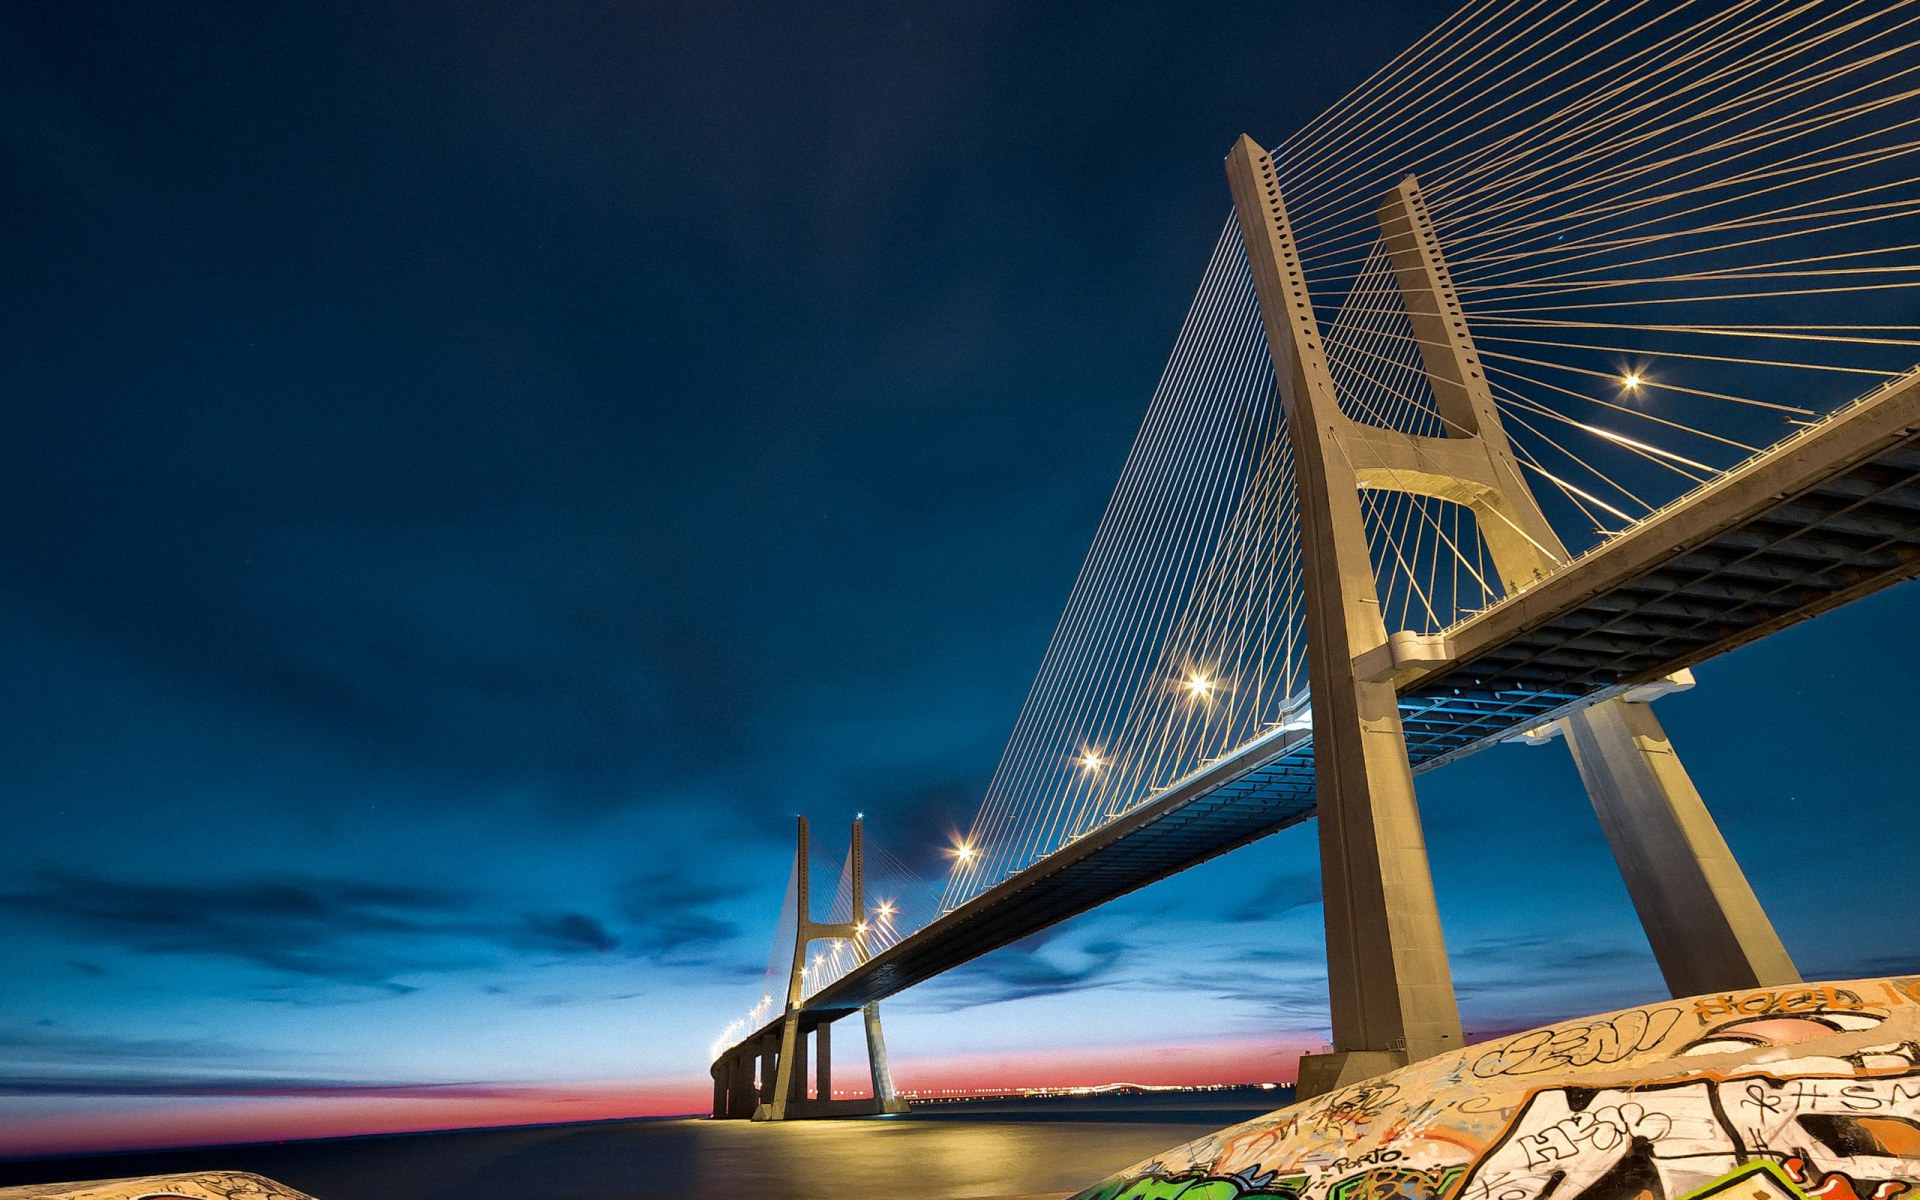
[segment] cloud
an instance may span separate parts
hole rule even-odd
[[[415,989],[393,978],[406,973],[488,965],[506,955],[601,956],[623,945],[598,919],[576,912],[509,914],[489,912],[479,898],[465,892],[358,880],[289,876],[270,879],[195,883],[128,882],[80,872],[45,871],[29,887],[0,893],[0,911],[46,922],[86,940],[135,952],[235,959],[279,973],[402,994]]]
[[[529,946],[564,953],[590,952],[604,954],[617,948],[621,944],[600,922],[580,913],[530,914],[525,917]]]
[[[658,959],[690,946],[715,945],[738,937],[738,925],[707,910],[752,895],[754,888],[718,874],[718,866],[700,872],[678,865],[633,878],[620,892],[619,907],[626,925],[627,943],[634,952]]]
[[[1222,955],[1211,969],[1188,968],[1155,979],[1155,986],[1190,996],[1206,995],[1250,1005],[1265,1015],[1263,1027],[1312,1032],[1324,1030],[1328,1008],[1326,962],[1317,949],[1297,951],[1250,947]]]
[[[1608,940],[1591,941],[1540,934],[1511,934],[1484,938],[1450,948],[1450,960],[1456,971],[1456,990],[1463,995],[1510,990],[1518,986],[1534,987],[1567,983],[1597,983],[1607,979],[1656,969],[1649,948]]]
[[[200,1037],[178,1038],[127,1037],[109,1034],[72,1032],[51,1021],[41,1021],[30,1027],[0,1028],[0,1059],[16,1070],[32,1064],[58,1063],[64,1066],[91,1063],[106,1064],[122,1068],[133,1062],[183,1061],[199,1063],[235,1060],[247,1053],[243,1048],[219,1039]]]
[[[242,1074],[202,1075],[168,1073],[118,1074],[55,1074],[0,1076],[0,1096],[177,1097],[239,1097],[418,1098],[465,1099],[510,1097],[525,1094],[531,1089],[501,1085],[462,1083],[368,1083],[333,1079]]]
[[[1269,920],[1294,910],[1321,903],[1322,897],[1319,875],[1311,873],[1284,873],[1269,876],[1253,895],[1232,909],[1227,916],[1234,922],[1247,923]]]
[[[1829,964],[1818,960],[1813,964],[1803,964],[1803,974],[1810,979],[1851,979],[1920,974],[1920,953],[1905,953],[1851,958]]]
[[[1120,941],[1109,939],[1092,942],[1076,951],[1058,950],[1043,954],[1046,941],[1038,935],[949,972],[936,983],[927,986],[924,997],[916,997],[916,1006],[931,1011],[948,1011],[1040,996],[1059,995],[1117,984],[1116,971],[1130,947]]]
[[[214,1038],[147,1038],[71,1031],[43,1024],[33,1027],[0,1028],[0,1097],[185,1097],[483,1099],[527,1095],[535,1087],[460,1080],[456,1082],[358,1079],[247,1069],[247,1065],[261,1060],[261,1049]]]
[[[1651,951],[1642,943],[1537,933],[1514,933],[1476,939],[1450,948],[1455,990],[1470,1029],[1489,1036],[1615,1009],[1667,994]]]

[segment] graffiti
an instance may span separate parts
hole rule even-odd
[[[1680,1200],[1809,1200],[1780,1165],[1764,1160],[1744,1165],[1733,1172],[1685,1196]]]
[[[1877,1183],[1867,1192],[1862,1192],[1857,1181],[1840,1171],[1823,1171],[1809,1166],[1802,1158],[1790,1157],[1783,1164],[1788,1174],[1806,1195],[1824,1200],[1889,1200],[1909,1190],[1910,1184],[1905,1181],[1884,1180]]]
[[[1314,1098],[1169,1152],[1084,1194],[1082,1200],[1233,1200],[1246,1195],[1306,1200],[1920,1200],[1920,977],[1904,976],[1718,994],[1618,1012],[1519,1033]]]
[[[1289,1200],[1297,1200],[1298,1194],[1277,1182],[1260,1181],[1241,1175],[1218,1177],[1195,1173],[1187,1173],[1177,1176],[1150,1174],[1112,1181],[1082,1195],[1078,1200],[1242,1200],[1246,1198],[1279,1197]]]
[[[1447,1192],[1465,1169],[1457,1166],[1439,1170],[1417,1171],[1394,1167],[1371,1170],[1343,1179],[1327,1190],[1328,1200],[1437,1200]]]
[[[1664,1140],[1672,1130],[1673,1120],[1665,1113],[1648,1111],[1636,1102],[1571,1113],[1548,1128],[1523,1139],[1522,1146],[1532,1167],[1551,1165],[1596,1153],[1604,1154],[1638,1139],[1650,1143]]]
[[[1658,1196],[1677,1196],[1755,1156],[1818,1158],[1823,1168],[1884,1181],[1887,1162],[1920,1161],[1920,1075],[1849,1081],[1834,1078],[1750,1076],[1699,1080],[1652,1089],[1616,1090],[1550,1089],[1535,1095],[1516,1120],[1508,1136],[1482,1156],[1460,1189],[1461,1200],[1537,1200],[1545,1194],[1587,1196],[1591,1185],[1633,1156],[1659,1180]],[[1875,1114],[1873,1127],[1861,1122],[1862,1113]]]
[[[1686,1056],[1742,1052],[1758,1047],[1787,1047],[1829,1038],[1836,1032],[1857,1032],[1879,1029],[1886,1015],[1869,1011],[1816,1011],[1787,1016],[1760,1016],[1730,1022],[1707,1031],[1679,1050],[1679,1055]],[[1851,1070],[1909,1069],[1920,1065],[1920,1042],[1906,1041],[1865,1046],[1832,1055],[1825,1063],[1805,1056],[1781,1064],[1793,1073],[1845,1073]]]
[[[1535,1031],[1520,1035],[1474,1061],[1473,1074],[1482,1080],[1505,1075],[1526,1075],[1615,1063],[1656,1046],[1667,1036],[1683,1013],[1678,1007],[1630,1010],[1605,1019]]]
[[[1401,1150],[1389,1148],[1377,1148],[1357,1157],[1338,1157],[1314,1163],[1318,1168],[1326,1172],[1333,1172],[1362,1169],[1383,1164],[1396,1162],[1405,1157]]]
[[[1702,1022],[1723,1016],[1756,1016],[1821,1011],[1856,1010],[1866,1007],[1858,992],[1833,986],[1820,986],[1777,991],[1767,991],[1697,997],[1694,1001],[1694,1013]]]
[[[1633,1195],[1653,1182],[1652,1197],[1676,1196],[1737,1166],[1733,1141],[1716,1117],[1706,1082],[1653,1091],[1546,1089],[1534,1095],[1513,1122],[1506,1135],[1490,1147],[1464,1179],[1458,1195],[1465,1200],[1537,1200],[1550,1192],[1556,1196],[1608,1195],[1624,1177],[1638,1186]]]
[[[307,1195],[259,1175],[232,1171],[214,1171],[149,1177],[31,1185],[0,1189],[0,1200],[312,1200]]]
[[[1372,1123],[1398,1101],[1401,1092],[1397,1085],[1366,1082],[1339,1090],[1331,1096],[1329,1104],[1317,1112],[1313,1118],[1317,1126],[1324,1128],[1336,1126],[1362,1126]]]

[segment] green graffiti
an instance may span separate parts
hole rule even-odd
[[[1393,1167],[1374,1168],[1343,1179],[1328,1189],[1328,1200],[1434,1200],[1445,1195],[1466,1170],[1463,1164],[1436,1170],[1421,1170]]]

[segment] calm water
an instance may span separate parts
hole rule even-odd
[[[1271,1094],[1169,1104],[1157,1098],[1086,1103],[1056,1102],[947,1106],[898,1118],[757,1125],[738,1121],[644,1121],[399,1136],[0,1164],[0,1185],[218,1168],[255,1171],[325,1200],[680,1200],[745,1197],[755,1200],[878,1200],[1058,1196],[1080,1189],[1135,1161],[1285,1102]]]

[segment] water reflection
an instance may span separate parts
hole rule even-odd
[[[1100,1113],[1058,1111],[1039,1115],[958,1114],[756,1125],[742,1121],[669,1120],[473,1131],[106,1156],[78,1160],[0,1163],[0,1185],[218,1169],[256,1171],[323,1200],[731,1200],[971,1200],[1054,1197],[1071,1194],[1130,1164],[1254,1114],[1213,1111]]]

